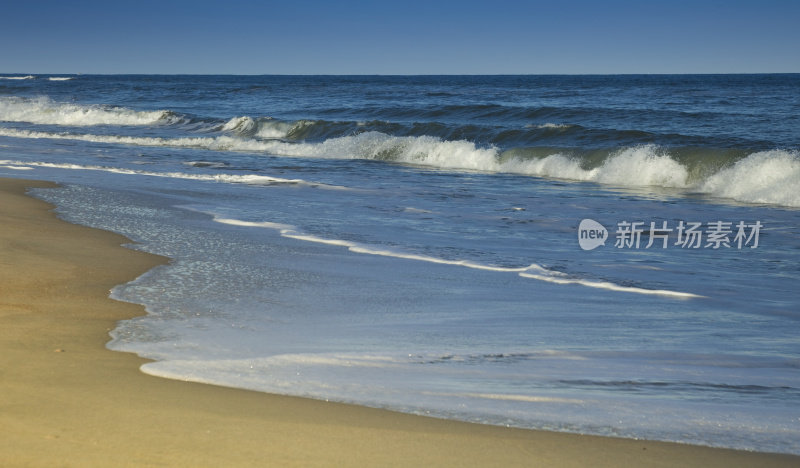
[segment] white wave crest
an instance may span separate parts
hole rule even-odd
[[[334,138],[318,143],[299,143],[271,142],[266,147],[270,153],[283,156],[341,159],[363,159],[384,160],[451,169],[490,171],[498,171],[497,159],[498,153],[495,148],[477,148],[474,143],[462,140],[458,141],[446,141],[432,136],[404,137],[392,136],[378,132],[367,132],[356,135]]]
[[[777,150],[753,153],[729,167],[724,168],[700,181],[692,181],[685,166],[653,145],[647,145],[621,150],[608,157],[601,166],[591,169],[584,169],[578,160],[559,154],[551,155],[541,159],[529,160],[514,158],[503,163],[499,170],[543,177],[592,182],[623,187],[638,187],[651,186],[684,189],[746,203],[771,204],[797,208],[800,204],[800,156],[797,151]]]
[[[68,103],[59,103],[45,97],[30,99],[12,97],[0,98],[0,121],[13,122],[23,122],[39,124],[78,126],[113,125],[130,125],[134,126],[151,125],[168,119],[170,113],[164,110],[148,111],[137,111],[125,108],[91,105],[87,106]]]
[[[6,76],[0,77],[0,79],[13,80],[28,80],[35,79],[36,77],[32,75],[28,75],[26,76]]]
[[[666,154],[659,154],[658,148],[652,145],[647,145],[623,149],[608,157],[601,166],[591,169],[583,169],[579,161],[562,154],[554,154],[541,159],[526,160],[514,158],[507,161],[502,165],[506,171],[543,177],[593,182],[611,185],[626,186],[654,186],[682,188],[687,187],[688,173],[685,167]]]
[[[599,167],[591,169],[583,169],[579,161],[561,154],[555,154],[541,159],[503,158],[496,148],[478,148],[474,143],[467,141],[448,141],[429,136],[407,137],[396,137],[377,132],[366,132],[359,135],[333,138],[320,143],[295,143],[275,142],[264,148],[271,153],[284,156],[305,157],[387,160],[446,169],[471,170],[490,172],[505,172],[544,177],[596,182],[609,185],[636,186],[687,187],[688,172],[685,167],[666,154],[659,153],[659,149],[653,145],[649,145],[623,149],[612,155]]]
[[[526,124],[524,128],[548,129],[553,130],[562,130],[567,129],[573,127],[573,125],[567,124],[548,123],[550,122],[542,124]]]
[[[261,138],[264,139],[285,139],[294,130],[310,124],[313,122],[304,120],[293,122],[283,121],[271,118],[262,118],[256,119],[246,116],[234,117],[224,124],[221,129],[224,132],[229,132],[240,136]]]
[[[48,80],[51,81],[67,81],[72,80],[75,78],[73,77],[49,77]]]
[[[231,132],[241,134],[251,132],[255,126],[255,122],[252,118],[245,116],[241,117],[234,117],[224,124],[221,130],[224,132]]]
[[[261,120],[256,131],[255,136],[267,139],[279,139],[286,138],[289,134],[296,126],[306,123],[303,121],[297,123],[287,122],[271,119],[266,120]]]
[[[491,171],[498,170],[496,149],[477,149],[473,143],[465,141],[446,141],[433,137],[395,137],[376,132],[330,139],[320,143],[291,143],[274,140],[265,141],[227,136],[168,138],[42,132],[36,131],[0,128],[0,136],[21,138],[71,140],[143,146],[196,148],[220,151],[242,151],[263,152],[280,156],[344,159],[380,159],[446,168]]]
[[[383,160],[445,169],[513,173],[540,177],[591,182],[621,187],[662,187],[684,189],[747,203],[766,203],[798,208],[800,204],[800,156],[796,150],[776,150],[754,153],[732,165],[700,180],[690,180],[688,168],[654,144],[622,149],[608,156],[600,166],[588,169],[582,167],[581,161],[564,154],[554,154],[541,158],[507,157],[495,148],[480,148],[470,141],[448,141],[429,136],[401,137],[374,132],[329,139],[318,143],[296,143],[273,139],[264,140],[229,136],[206,137],[162,138],[40,132],[0,128],[0,136],[23,138],[46,138],[144,146],[196,148],[219,151],[241,151],[272,154],[278,156],[341,159],[364,159]],[[248,124],[246,118],[238,118],[228,122],[234,127]]]
[[[723,169],[709,177],[699,185],[698,190],[718,197],[728,198],[745,202],[773,204],[795,207],[800,207],[800,155],[796,152],[774,150],[755,153],[737,162],[733,166]]]

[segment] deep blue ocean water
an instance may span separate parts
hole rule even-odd
[[[355,403],[476,422],[800,454],[800,75],[318,77],[310,76],[0,76],[0,176],[59,181],[62,188],[35,191],[67,220],[122,233],[136,242],[134,248],[169,256],[173,261],[111,291],[114,298],[145,304],[149,315],[123,322],[113,331],[109,348],[154,359],[141,370],[159,376]]]

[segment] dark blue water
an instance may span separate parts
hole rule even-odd
[[[430,135],[448,139],[467,139],[481,145],[495,145],[505,150],[515,147],[601,148],[610,150],[622,144],[657,144],[725,149],[761,150],[798,147],[800,77],[789,75],[564,76],[314,77],[302,76],[81,76],[68,81],[28,80],[0,80],[1,95],[33,97],[48,96],[56,101],[129,107],[138,110],[168,109],[193,122],[222,123],[235,116],[272,117],[286,121],[311,120],[317,124],[302,137],[316,140],[371,130],[410,136]],[[569,127],[560,132],[546,131],[538,126],[555,123]]]
[[[172,257],[173,262],[114,290],[113,297],[146,304],[149,316],[119,323],[109,347],[156,359],[142,370],[159,376],[351,402],[472,421],[783,452],[800,453],[800,342],[798,338],[800,261],[800,75],[721,75],[717,76],[498,76],[482,77],[138,76],[6,77],[0,80],[0,176],[59,180],[64,188],[37,191],[68,220],[121,232],[139,243],[138,248]],[[581,220],[593,220],[606,236],[591,249],[579,242]],[[701,237],[697,244],[684,241],[691,225]],[[635,237],[626,237],[625,226],[635,226]]]

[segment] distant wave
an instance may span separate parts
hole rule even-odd
[[[501,111],[502,106],[449,106],[444,109],[459,113],[469,108],[486,114],[483,121],[448,122],[453,116],[439,109],[431,109],[419,115],[411,113],[399,121],[373,120],[332,120],[318,119],[282,120],[270,117],[235,116],[224,121],[213,117],[191,116],[168,110],[139,111],[107,105],[57,102],[45,97],[34,98],[0,97],[0,121],[69,126],[114,125],[180,125],[183,130],[202,133],[220,132],[245,138],[319,142],[329,139],[369,132],[376,132],[394,136],[432,136],[448,141],[464,140],[506,148],[569,142],[580,142],[580,146],[600,147],[641,144],[655,142],[669,145],[677,142],[681,144],[702,138],[673,134],[655,134],[637,130],[596,129],[570,123],[554,123],[548,119],[552,117],[562,120],[558,115],[516,114],[520,109],[512,108]],[[505,122],[505,112],[511,112],[513,125],[498,126],[495,122]],[[70,80],[75,77],[49,77],[54,81]]]
[[[548,123],[550,122],[542,124],[529,124],[525,125],[525,128],[549,129],[554,129],[561,130],[571,128],[575,125],[565,124]]]
[[[381,120],[348,120],[338,121],[315,119],[306,119],[291,121],[281,120],[270,117],[237,116],[223,123],[214,125],[211,129],[242,137],[262,139],[283,139],[293,141],[309,141],[318,142],[328,139],[368,132],[376,132],[396,136],[431,136],[453,141],[460,140],[479,141],[504,147],[510,147],[546,141],[550,139],[577,137],[588,137],[596,141],[619,138],[635,141],[645,139],[652,136],[644,132],[603,130],[592,130],[579,125],[558,123],[528,124],[517,127],[506,128],[490,124],[447,124],[435,121],[393,122]]]
[[[503,151],[493,147],[481,148],[466,140],[451,141],[429,136],[394,136],[378,132],[367,132],[349,136],[330,138],[318,143],[284,141],[279,139],[257,139],[234,136],[162,138],[42,132],[0,128],[0,136],[23,138],[45,138],[145,146],[194,148],[221,151],[238,151],[263,153],[280,156],[340,159],[368,159],[426,166],[444,169],[510,173],[575,181],[593,182],[617,187],[659,187],[683,189],[747,203],[775,204],[790,207],[800,207],[800,153],[796,150],[773,150],[719,157],[709,154],[674,155],[668,150],[652,144],[624,148],[588,158],[572,155],[567,151],[548,150],[548,154],[541,155],[541,149],[520,148]],[[241,117],[226,124],[231,131],[262,132],[282,132],[280,125],[272,127],[269,119],[257,124]]]
[[[13,122],[23,122],[39,124],[78,126],[117,125],[145,126],[164,122],[169,123],[176,114],[166,110],[146,111],[137,111],[125,108],[96,105],[82,105],[56,102],[44,97],[31,99],[14,97],[2,97],[0,101],[0,121]]]
[[[28,75],[26,76],[6,76],[0,77],[0,79],[11,80],[28,80],[35,79],[36,77],[32,75]]]
[[[355,253],[374,255],[431,263],[463,267],[480,270],[504,273],[515,273],[522,277],[563,285],[571,284],[613,291],[650,295],[658,295],[684,299],[703,297],[695,294],[675,291],[650,289],[630,286],[623,286],[611,282],[572,277],[562,272],[551,270],[536,264],[532,264],[525,267],[503,267],[483,264],[467,260],[452,260],[400,251],[377,246],[371,246],[341,239],[329,239],[297,231],[293,226],[271,222],[252,222],[234,219],[214,217],[214,221],[219,223],[247,227],[254,227],[278,230],[283,237],[310,242],[343,247]]]
[[[51,81],[67,81],[72,80],[75,78],[73,77],[48,77],[48,80]]]

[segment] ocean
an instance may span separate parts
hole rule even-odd
[[[148,315],[119,322],[107,347],[152,359],[141,371],[156,376],[378,407],[417,414],[490,424],[800,454],[800,74],[779,75],[535,76],[292,76],[0,75],[0,176],[58,181],[61,188],[35,190],[64,220],[121,233],[135,242],[132,248],[167,256],[172,261],[110,291],[113,298],[145,305]]]

